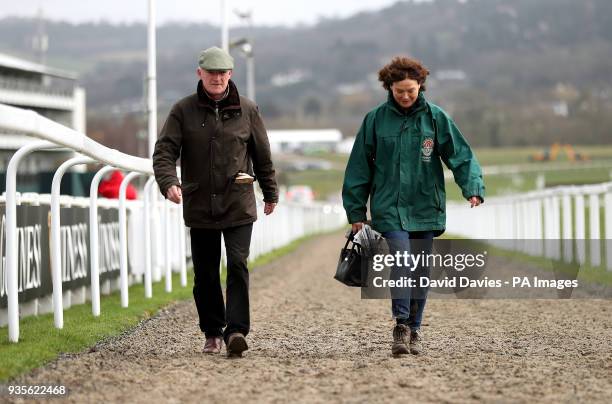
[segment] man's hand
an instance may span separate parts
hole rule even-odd
[[[274,210],[276,205],[277,205],[276,203],[266,202],[265,203],[264,210],[264,214],[266,215],[270,215]]]
[[[471,206],[471,208],[479,206],[481,204],[481,200],[480,197],[476,196],[471,196],[468,201],[470,202]]]
[[[181,204],[182,194],[181,189],[180,187],[176,185],[172,185],[167,191],[166,196],[167,199],[177,204]]]
[[[352,224],[352,233],[355,234],[362,229],[364,223],[362,222],[357,222]]]

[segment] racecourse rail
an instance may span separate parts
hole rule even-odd
[[[53,292],[52,297],[55,328],[63,328],[63,308],[66,297],[62,290],[60,223],[60,207],[74,204],[89,208],[89,264],[91,275],[90,295],[93,316],[100,316],[100,298],[98,206],[116,207],[119,213],[120,285],[122,307],[128,307],[128,288],[130,283],[142,281],[140,276],[128,273],[128,243],[131,247],[130,257],[138,259],[144,258],[143,273],[146,298],[152,296],[151,282],[160,280],[160,267],[153,264],[161,262],[167,292],[172,290],[172,269],[180,271],[181,287],[187,285],[186,260],[189,249],[182,214],[182,206],[168,202],[157,191],[154,179],[151,160],[132,156],[99,144],[85,135],[31,111],[0,104],[0,128],[42,139],[30,143],[16,151],[9,162],[6,175],[6,262],[5,266],[6,280],[8,331],[9,342],[18,342],[19,336],[17,209],[18,204],[50,204],[51,222],[49,239]],[[322,203],[300,204],[284,203],[279,205],[272,216],[264,217],[262,203],[258,201],[258,214],[260,218],[254,225],[250,258],[255,258],[307,235],[336,229],[346,224],[345,212],[340,205]],[[16,192],[17,169],[22,158],[36,150],[69,149],[75,152],[76,156],[64,162],[56,171],[53,179],[51,195],[26,194],[22,195]],[[94,177],[91,185],[89,198],[75,198],[59,195],[62,175],[75,164],[103,164]],[[121,183],[119,200],[98,200],[97,191],[100,180],[107,172],[118,169],[128,172]],[[126,189],[131,180],[139,176],[147,178],[142,200],[126,201]],[[128,232],[131,228],[132,242],[128,242]],[[128,219],[136,222],[128,227]]]
[[[461,237],[486,240],[514,240],[510,244],[506,242],[501,244],[514,250],[528,255],[584,264],[589,264],[593,267],[605,266],[607,270],[612,271],[612,182],[579,186],[563,186],[525,193],[489,198],[477,209],[471,209],[462,203],[453,202],[447,204],[447,232]]]

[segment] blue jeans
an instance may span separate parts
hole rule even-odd
[[[421,288],[415,289],[415,293],[418,297],[411,296],[411,288],[402,288],[399,292],[392,290],[392,314],[398,323],[404,324],[410,327],[413,331],[420,328],[427,295],[427,288]],[[430,254],[432,249],[434,235],[434,231],[420,231],[414,232],[396,231],[382,233],[389,245],[389,253],[394,254],[398,251],[402,253],[405,251],[412,254]],[[394,268],[392,272],[394,278],[401,276],[409,276],[417,273],[429,275],[429,268],[421,264],[412,273],[406,268]],[[411,251],[411,244],[410,240],[422,240],[416,243],[412,242],[414,251]]]

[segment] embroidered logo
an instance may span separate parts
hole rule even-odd
[[[422,161],[425,162],[430,162],[431,160],[431,156],[433,152],[434,142],[432,138],[425,138],[423,141],[421,151],[422,156]]]

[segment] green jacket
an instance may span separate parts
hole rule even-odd
[[[397,106],[390,93],[388,100],[367,114],[358,133],[346,168],[343,189],[343,202],[349,223],[366,221],[366,205],[369,196],[373,228],[380,232],[400,230],[409,231],[434,231],[439,235],[444,231],[446,219],[445,206],[445,186],[441,159],[453,173],[456,182],[466,199],[476,195],[484,201],[484,186],[480,166],[468,143],[450,117],[439,107],[425,100],[422,92],[407,113]]]

